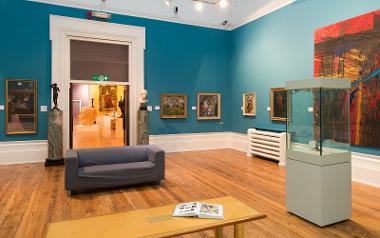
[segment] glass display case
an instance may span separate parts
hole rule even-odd
[[[319,78],[314,79],[285,82],[287,93],[287,106],[288,116],[287,120],[286,181],[286,204],[288,211],[297,215],[320,226],[324,226],[351,218],[351,166],[350,137],[350,95],[351,81],[344,79],[335,79]]]
[[[288,112],[287,125],[287,149],[290,154],[294,154],[298,152],[310,155],[315,159],[320,159],[324,156],[350,152],[350,116],[349,112],[350,100],[350,81],[342,79],[318,79],[314,80],[308,80],[294,81],[287,83]]]

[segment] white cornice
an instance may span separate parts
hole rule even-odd
[[[104,11],[116,14],[138,17],[155,20],[157,20],[175,23],[190,25],[203,27],[222,30],[227,30],[227,31],[232,29],[230,26],[228,27],[221,26],[217,24],[206,24],[202,22],[194,20],[195,21],[190,21],[176,17],[168,17],[160,15],[157,15],[141,12],[112,8],[110,7],[102,8],[98,5],[93,4],[79,3],[77,1],[63,0],[26,0],[28,1],[48,4],[62,6],[66,7],[70,7],[89,10],[95,10]]]
[[[268,4],[262,8],[256,11],[251,15],[237,23],[234,23],[234,24],[231,29],[232,30],[236,29],[255,20],[264,16],[279,9],[288,5],[296,1],[297,0],[280,0],[282,1],[277,1],[270,4]]]
[[[130,10],[115,8],[107,6],[108,7],[103,7],[98,4],[93,4],[69,0],[26,0],[28,1],[49,4],[82,9],[91,10],[98,10],[105,11],[116,14],[125,15],[144,18],[169,22],[190,25],[229,31],[239,28],[239,27],[255,20],[280,8],[290,4],[296,0],[282,0],[273,2],[268,4],[254,12],[253,14],[246,18],[235,23],[232,18],[231,20],[232,24],[227,26],[223,26],[220,24],[205,23],[197,20],[188,20],[174,16],[172,17],[161,15],[152,14],[143,12]]]

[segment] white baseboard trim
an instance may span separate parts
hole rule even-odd
[[[371,155],[353,152],[352,155],[352,180],[361,183],[366,184],[380,188],[380,157]]]
[[[246,134],[231,132],[220,132],[216,133],[196,133],[182,134],[156,135],[150,136],[150,140],[151,144],[154,144],[168,152],[190,151],[229,148],[244,152],[248,152],[248,142]],[[352,179],[357,182],[373,186],[380,188],[380,156],[376,156],[353,152],[352,155]]]
[[[246,153],[248,150],[248,143],[247,136],[244,134],[232,132],[212,132],[210,133],[195,133],[181,134],[151,135],[150,138],[150,143],[158,146],[168,152],[190,151],[215,149],[230,148]],[[47,157],[47,140],[40,140],[38,141],[1,142],[0,143],[0,165],[35,163],[44,162]],[[380,188],[380,156],[371,155],[353,152],[352,155],[352,179],[357,182],[374,186]]]
[[[48,144],[46,140],[39,140],[37,141],[20,141],[4,142],[0,142],[0,165],[22,164],[29,163],[35,163],[44,162],[47,157],[48,153]]]
[[[229,134],[230,138],[230,142],[229,147],[230,148],[246,153],[248,153],[249,148],[248,139],[247,135],[245,134],[230,132]]]
[[[150,135],[149,139],[151,144],[155,145],[161,148],[167,152],[193,151],[200,150],[206,150],[215,149],[228,148],[230,143],[230,132],[212,132],[210,133],[189,133],[177,134],[155,135]]]

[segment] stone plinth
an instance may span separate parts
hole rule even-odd
[[[60,164],[64,163],[63,162],[63,144],[62,146],[63,138],[63,113],[60,109],[56,108],[53,108],[48,114],[48,158],[46,161],[45,165]]]
[[[149,143],[149,112],[146,110],[142,110],[140,107],[140,110],[138,112],[138,123],[137,144],[140,145],[148,145]]]

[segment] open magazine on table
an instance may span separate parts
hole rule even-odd
[[[174,216],[181,217],[191,217],[208,218],[219,219],[223,219],[223,206],[221,205],[214,204],[210,204],[198,202],[191,202],[189,203],[185,203],[176,205],[172,215]]]

